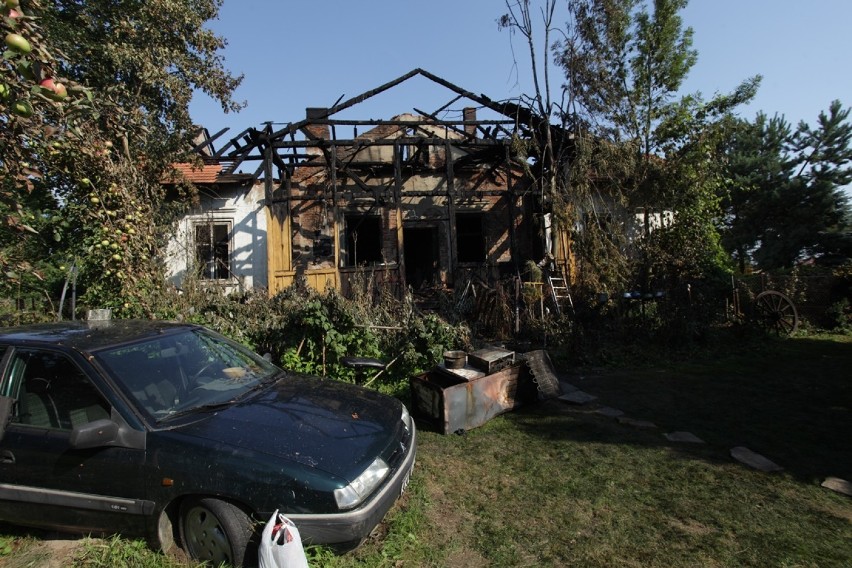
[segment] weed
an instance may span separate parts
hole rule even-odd
[[[4,536],[0,536],[0,556],[5,556],[9,554],[13,551],[14,540],[12,537]]]

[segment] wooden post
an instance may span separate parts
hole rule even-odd
[[[399,143],[393,145],[394,175],[394,204],[397,223],[397,262],[398,278],[400,285],[400,297],[402,297],[404,291],[407,287],[405,266],[403,218],[401,208],[402,175],[401,168],[401,149]]]
[[[334,128],[332,126],[331,169],[332,197],[333,203],[332,209],[333,219],[334,265],[338,274],[339,290],[343,291],[342,278],[342,274],[340,273],[341,261],[340,238],[340,232],[338,202],[337,156],[337,146],[335,140]]]
[[[448,241],[448,286],[454,286],[456,268],[456,228],[454,194],[454,177],[452,153],[450,141],[446,140],[444,144],[445,150],[446,174],[445,172],[447,186],[446,191],[447,195],[448,229],[449,236]]]

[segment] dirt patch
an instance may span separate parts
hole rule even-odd
[[[0,560],[0,565],[4,568],[20,568],[36,566],[43,568],[64,568],[71,565],[73,557],[86,540],[82,537],[58,533],[49,533],[39,536],[39,540],[27,539],[20,541],[20,548],[12,555]],[[89,539],[90,542],[98,539]]]
[[[78,548],[82,546],[83,539],[70,537],[58,537],[53,540],[46,540],[42,542],[42,546],[49,552],[50,556],[46,564],[43,565],[44,568],[60,568],[71,565],[71,561]]]

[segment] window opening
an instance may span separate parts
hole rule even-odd
[[[354,266],[382,262],[381,218],[376,216],[352,215],[345,218],[347,251],[347,266]]]
[[[58,353],[29,350],[17,351],[12,366],[13,383],[15,383],[17,403],[13,422],[34,427],[70,430],[77,426],[110,416],[109,406],[88,379],[70,359]]]
[[[483,214],[479,213],[456,213],[456,243],[457,261],[461,263],[469,262],[474,263],[484,262],[486,258],[486,254],[485,241],[483,227]]]
[[[197,266],[199,267],[200,275],[203,279],[220,280],[230,278],[230,224],[225,222],[213,222],[195,225],[195,245]]]

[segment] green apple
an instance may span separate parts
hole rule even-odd
[[[18,115],[24,118],[28,118],[32,116],[33,112],[33,109],[29,102],[25,100],[18,100],[13,105],[13,112]]]
[[[5,36],[5,42],[8,47],[13,50],[23,54],[31,53],[32,48],[29,42],[22,36],[16,33],[10,33]]]

